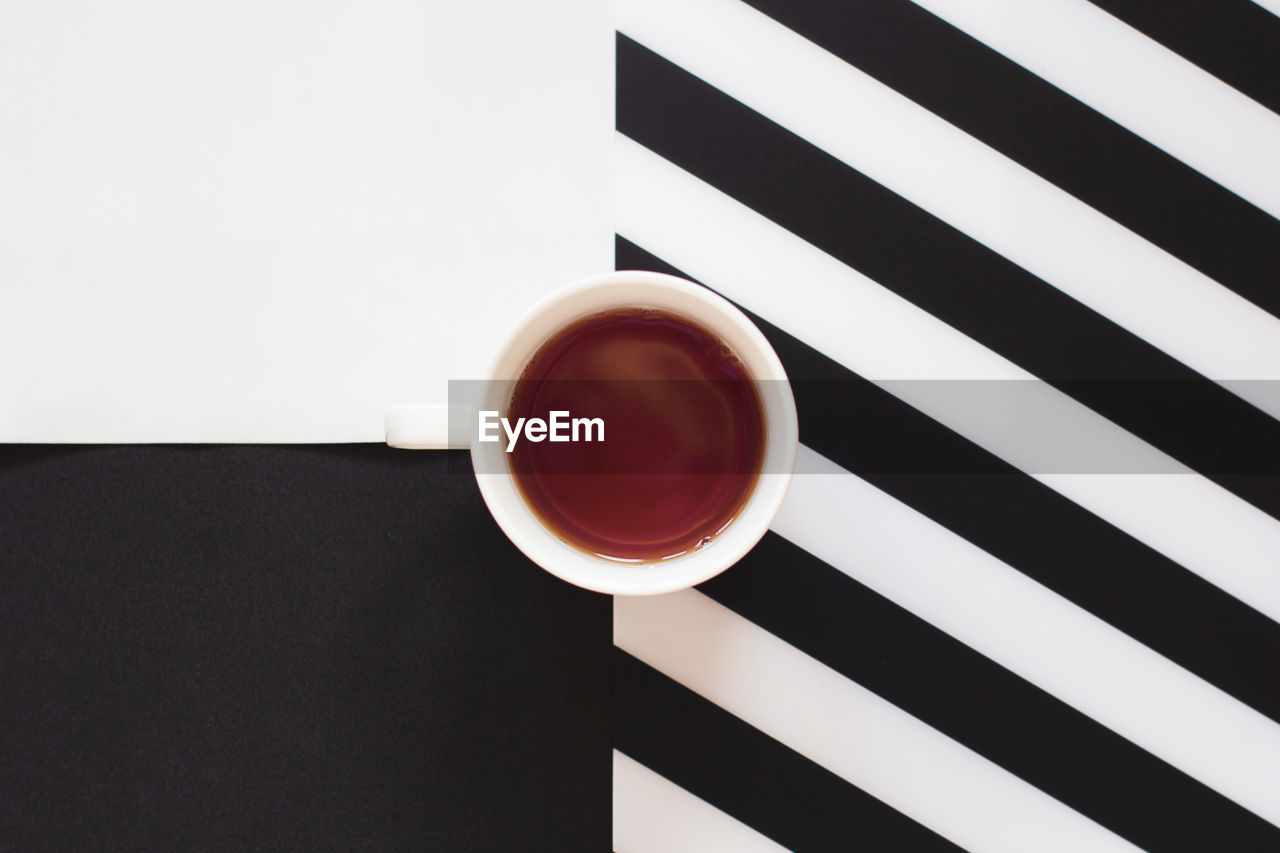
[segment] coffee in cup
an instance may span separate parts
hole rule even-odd
[[[534,353],[512,390],[506,424],[549,423],[547,434],[509,443],[509,462],[519,492],[537,517],[564,542],[611,561],[642,563],[674,559],[707,546],[732,523],[754,490],[764,458],[766,430],[763,406],[757,386],[738,355],[717,334],[688,317],[648,306],[625,306],[588,315],[559,330]]]

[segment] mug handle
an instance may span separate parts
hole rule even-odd
[[[450,442],[450,419],[466,415],[458,407],[440,403],[391,404],[386,410],[385,421],[386,443],[392,447],[407,449],[468,449],[468,443],[458,441]],[[466,435],[461,431],[456,432],[460,435]]]

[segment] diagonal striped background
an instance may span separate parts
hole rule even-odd
[[[1280,361],[1280,8],[1244,0],[618,0],[616,266],[682,274],[720,292],[752,315],[779,353],[797,385],[804,470],[770,533],[738,567],[693,592],[615,602],[614,846],[617,853],[780,850],[1280,851],[1280,419]],[[1052,417],[1185,467],[1183,475],[1055,474],[1020,469],[1001,440],[901,392],[901,379],[1032,379],[1045,380]],[[892,474],[864,464],[878,454],[954,458],[978,474]],[[1132,380],[1170,380],[1167,394],[1116,393]],[[805,389],[845,387],[838,400]]]

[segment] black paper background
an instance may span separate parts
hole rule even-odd
[[[538,570],[511,546],[488,515],[463,458],[365,445],[314,447],[0,447],[0,850],[95,849],[519,850],[598,851],[609,849],[611,599],[574,588]]]

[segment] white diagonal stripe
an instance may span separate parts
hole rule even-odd
[[[1280,0],[1251,0],[1256,4],[1269,11],[1275,15],[1280,16]]]
[[[619,647],[863,790],[966,849],[1014,853],[1029,851],[1136,850],[1130,843],[695,590],[659,596],[617,598],[614,609],[614,639]]]
[[[1216,380],[1280,379],[1280,320],[865,74],[737,0],[621,0],[618,24],[624,33],[889,188],[1208,377]],[[1280,403],[1259,384],[1234,384],[1229,389],[1279,418]]]
[[[1273,823],[1280,825],[1280,725],[1191,673],[933,521],[804,446],[797,467],[812,474],[797,476],[773,528],[777,533],[1126,738]],[[1160,479],[1174,482],[1182,477],[1170,474]]]
[[[1280,116],[1086,0],[931,0],[911,0],[1274,216],[1280,215]]]
[[[617,232],[834,359],[892,392],[905,386],[885,379],[1029,379],[1025,371],[794,235],[620,134],[615,146]],[[1129,475],[1125,477],[1040,476],[1039,480],[1256,609],[1280,622],[1280,522],[1203,477]],[[1054,416],[1081,434],[1112,441],[1136,454],[1163,454],[1063,394],[1054,395]],[[990,445],[994,437],[967,433],[947,410],[922,410],[1004,459],[1006,448]],[[925,407],[927,401],[907,400]]]
[[[785,848],[615,749],[613,753],[613,853],[784,853]]]

